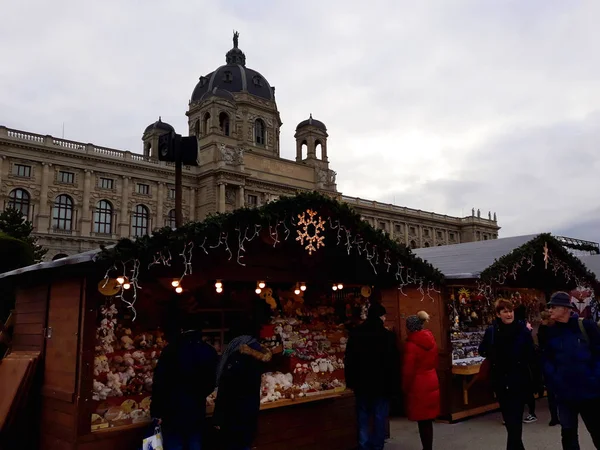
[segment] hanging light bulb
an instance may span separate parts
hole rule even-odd
[[[295,287],[294,293],[295,295],[299,295],[301,291],[299,287],[298,282]]]
[[[333,285],[332,288],[333,291],[337,291],[338,288],[337,285]]]
[[[121,276],[120,276],[116,278],[117,282],[121,285],[123,285],[125,281],[125,277]]]
[[[216,288],[218,288],[216,289],[222,288],[223,284],[222,284],[221,280],[216,280],[215,287]]]
[[[177,286],[179,287],[176,287],[175,291],[176,293],[181,294],[183,292],[183,288],[181,286]]]
[[[223,292],[223,288],[221,287],[217,287],[216,290],[217,293],[221,293]]]
[[[123,284],[123,289],[127,290],[130,289],[131,286],[130,283],[127,282]]]
[[[177,288],[180,284],[179,280],[173,280],[171,284],[174,288]]]
[[[258,288],[263,289],[265,288],[266,284],[264,281],[259,281],[258,284]]]
[[[256,294],[260,294],[262,291],[261,289],[257,287],[255,290]]]
[[[304,290],[305,292],[307,288],[305,283],[301,283],[300,288],[300,290],[304,292]]]
[[[338,289],[341,290],[342,290],[344,286],[343,285],[342,283],[339,283],[337,286]]]

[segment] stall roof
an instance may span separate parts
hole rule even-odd
[[[593,272],[600,281],[600,255],[596,254],[590,255],[580,255],[579,258],[591,272]]]
[[[70,265],[80,264],[93,261],[95,258],[102,250],[97,249],[70,256],[53,261],[43,262],[21,268],[0,274],[0,279],[2,279],[26,273],[46,269],[50,269]]]
[[[448,279],[467,279],[478,278],[483,271],[492,265],[496,260],[518,248],[537,237],[539,234],[533,234],[499,239],[479,241],[460,244],[415,249],[414,253],[434,266]]]

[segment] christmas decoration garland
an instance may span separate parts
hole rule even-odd
[[[480,292],[491,293],[492,286],[517,284],[549,291],[570,289],[578,286],[587,287],[595,286],[598,282],[594,274],[588,270],[581,260],[565,249],[564,244],[546,232],[539,235],[522,246],[503,256],[482,272],[478,282]]]
[[[339,257],[346,255],[362,256],[373,270],[372,277],[394,283],[402,292],[402,286],[415,285],[422,295],[432,298],[430,294],[443,280],[442,274],[430,264],[418,257],[407,247],[392,240],[384,233],[362,220],[360,215],[348,205],[316,192],[299,194],[293,197],[284,197],[258,208],[242,208],[229,213],[212,215],[202,222],[190,222],[175,230],[168,227],[157,230],[150,236],[145,236],[135,240],[121,239],[114,247],[103,247],[96,260],[105,263],[108,268],[105,278],[118,275],[126,288],[121,291],[121,298],[135,313],[134,306],[137,290],[141,288],[137,281],[141,270],[157,265],[169,267],[176,264],[185,268],[180,280],[193,272],[192,257],[205,257],[217,251],[222,252],[229,261],[234,261],[241,266],[245,266],[246,245],[260,236],[274,247],[285,242],[297,242],[310,256],[321,247],[337,250]]]

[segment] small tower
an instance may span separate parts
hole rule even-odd
[[[148,126],[145,130],[142,137],[143,145],[143,152],[144,156],[153,159],[159,159],[158,150],[158,141],[160,136],[175,131],[171,125],[162,121],[160,115],[158,121]]]
[[[296,162],[306,161],[309,162],[317,160],[328,162],[327,151],[327,140],[328,136],[326,127],[323,122],[313,119],[311,113],[309,119],[303,121],[298,124],[295,135],[297,148]],[[303,153],[303,149],[305,145],[307,150],[306,156]],[[320,148],[320,154],[317,153]]]

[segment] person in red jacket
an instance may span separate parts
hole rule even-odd
[[[407,416],[409,420],[418,422],[419,433],[424,450],[433,450],[433,421],[440,413],[440,388],[436,369],[438,365],[438,349],[432,332],[424,328],[424,324],[429,320],[429,316],[425,311],[421,311],[416,315],[409,316],[406,321],[408,336],[405,346],[403,358],[402,380],[403,390],[405,395]]]

